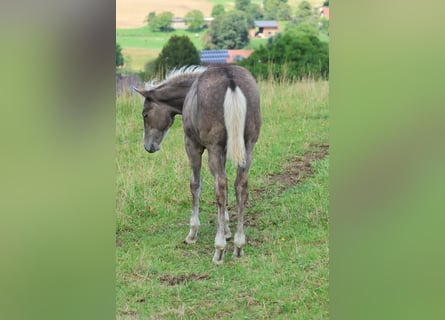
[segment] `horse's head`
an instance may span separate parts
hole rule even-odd
[[[146,98],[145,99],[142,115],[144,123],[144,147],[147,152],[152,153],[160,150],[160,145],[174,121],[174,117],[179,111],[165,103],[158,101],[151,90],[140,90],[136,89],[134,90]]]

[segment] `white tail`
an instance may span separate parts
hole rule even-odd
[[[246,98],[238,86],[233,90],[229,87],[226,93],[224,103],[224,118],[227,135],[227,158],[235,162],[239,166],[244,167],[246,163],[246,153],[244,139],[244,131],[246,115]]]

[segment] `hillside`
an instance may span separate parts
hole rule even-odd
[[[175,16],[183,16],[188,12],[196,9],[202,11],[205,16],[209,16],[214,5],[212,2],[205,0],[189,0],[185,1],[173,0],[166,1],[150,0],[116,0],[116,29],[125,28],[138,28],[143,26],[146,24],[144,21],[149,12],[154,11],[156,12],[169,11],[173,12]]]
[[[188,12],[196,9],[202,11],[205,16],[209,16],[214,5],[221,2],[227,9],[234,7],[234,1],[226,0],[186,0],[188,1],[176,0],[161,1],[155,0],[116,0],[116,28],[119,29],[138,28],[146,25],[144,21],[149,12],[154,11],[156,12],[169,11],[173,12],[175,16],[183,16]],[[302,0],[289,0],[288,2],[295,11],[297,7]],[[323,2],[323,0],[307,0],[314,6],[320,6]],[[250,2],[255,3],[262,4],[263,0],[253,0]]]
[[[173,32],[160,32],[154,33],[147,27],[144,21],[149,12],[154,11],[158,13],[165,11],[169,11],[173,12],[175,16],[184,16],[188,12],[196,9],[202,11],[205,16],[210,16],[211,11],[215,3],[222,3],[228,11],[234,7],[234,1],[226,0],[194,0],[186,1],[172,0],[161,2],[153,0],[116,0],[116,41],[121,45],[123,54],[125,59],[125,69],[131,71],[143,71],[147,62],[156,58],[164,45],[173,34],[180,35],[188,35],[199,50],[203,48],[200,38],[184,30],[179,29]],[[248,49],[254,49],[268,40],[266,39],[252,39],[251,43]],[[291,5],[292,11],[296,11],[298,4],[303,0],[290,0],[287,2]],[[313,7],[322,5],[323,0],[309,0]],[[262,5],[263,0],[251,0],[252,3],[256,3]],[[281,23],[279,27],[284,28],[285,23]]]

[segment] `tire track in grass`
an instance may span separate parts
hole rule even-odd
[[[267,176],[267,182],[265,188],[253,189],[251,192],[251,202],[254,203],[258,201],[269,199],[277,196],[289,189],[297,185],[302,183],[307,179],[313,176],[315,172],[313,166],[314,162],[324,159],[329,153],[329,145],[322,143],[310,145],[316,149],[306,151],[303,155],[292,158],[284,168],[283,172],[279,173],[272,173]],[[245,227],[251,227],[256,226],[258,220],[262,212],[254,211],[245,216]],[[268,192],[271,188],[271,187],[278,185],[278,190],[273,192]],[[233,211],[237,209],[234,205],[233,207],[229,207],[229,211]],[[231,219],[236,219],[236,214],[232,214]],[[245,206],[249,208],[249,201]]]

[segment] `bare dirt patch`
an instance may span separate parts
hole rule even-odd
[[[314,145],[318,148],[316,149],[305,152],[302,156],[291,159],[289,163],[285,168],[283,173],[272,175],[270,175],[270,179],[280,183],[283,185],[280,189],[281,192],[287,189],[292,186],[296,185],[300,183],[305,179],[312,176],[314,174],[314,170],[312,164],[314,162],[322,159],[326,157],[328,153],[329,149],[329,145],[325,144]]]
[[[312,163],[318,160],[324,159],[329,153],[329,144],[313,144],[311,146],[316,148],[306,152],[302,155],[289,160],[282,173],[277,173],[269,174],[267,178],[267,187],[262,189],[257,189],[251,190],[254,196],[264,197],[267,193],[267,190],[269,186],[279,185],[278,193],[281,193],[290,188],[303,182],[307,178],[311,177],[314,173]]]
[[[267,178],[267,184],[265,188],[257,189],[253,189],[249,198],[253,201],[259,198],[263,199],[283,192],[294,186],[299,184],[314,174],[313,162],[323,159],[329,154],[329,144],[313,144],[314,149],[305,152],[302,156],[298,156],[289,160],[288,164],[284,168],[283,172],[277,173],[269,174]],[[245,227],[252,227],[256,226],[261,214],[258,210],[245,216]],[[276,185],[280,186],[277,193],[271,193],[267,190]],[[236,219],[236,214],[232,214],[231,219]],[[230,208],[232,212],[237,209],[234,205],[233,208]],[[245,207],[249,208],[249,200]]]
[[[163,283],[167,283],[168,285],[172,286],[191,281],[207,280],[211,277],[207,274],[191,274],[189,275],[176,275],[178,276],[170,275],[164,275],[159,278],[159,281]]]

